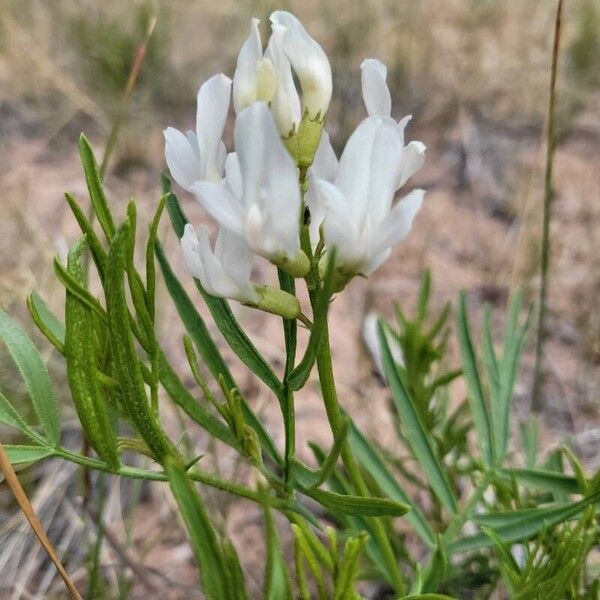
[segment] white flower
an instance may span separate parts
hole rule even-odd
[[[195,182],[201,180],[217,181],[221,179],[226,155],[226,151],[222,138],[229,109],[232,81],[222,73],[214,76],[201,86],[198,93],[197,104],[196,132],[188,131],[186,135],[171,126],[164,131],[165,143],[165,158],[172,176],[180,186],[189,191]]]
[[[236,114],[255,101],[271,102],[277,85],[277,77],[271,60],[263,56],[262,43],[258,26],[260,21],[254,17],[251,22],[251,28],[249,36],[243,45],[238,56],[236,69],[233,79],[233,103]]]
[[[303,113],[308,112],[309,117],[313,119],[318,116],[324,117],[328,109],[332,93],[332,78],[330,65],[326,55],[321,47],[306,31],[298,19],[290,13],[285,11],[274,11],[270,18],[274,33],[281,29],[279,40],[291,65],[299,80],[302,90]]]
[[[391,96],[386,82],[387,74],[387,66],[375,59],[365,59],[361,65],[362,94],[366,109],[369,116],[391,117]],[[404,129],[412,117],[410,115],[400,120],[397,125],[402,142],[402,168],[398,177],[397,190],[424,164],[426,147],[421,141],[412,141],[404,147]]]
[[[200,226],[197,234],[191,224],[186,224],[181,244],[184,261],[189,272],[200,281],[203,287],[209,294],[224,298],[231,298],[243,303],[256,303],[261,297],[249,280],[252,267],[252,256],[243,240],[223,227],[220,229],[213,251],[210,241],[207,226]]]
[[[285,53],[283,45],[283,39],[286,29],[280,26],[273,25],[272,32],[267,48],[266,55],[273,65],[277,80],[276,88],[271,103],[271,109],[278,128],[282,136],[286,137],[292,132],[297,131],[302,115],[300,99],[294,82],[291,65]]]
[[[336,264],[339,271],[348,278],[357,274],[369,275],[388,257],[394,244],[406,237],[409,232],[414,218],[421,206],[424,195],[424,190],[414,190],[392,208],[392,202],[403,167],[403,140],[396,123],[390,118],[373,116],[365,119],[350,137],[341,158],[333,183],[321,178],[316,181],[318,201],[325,207],[327,217],[324,222],[325,243],[330,247],[337,247]]]
[[[317,179],[323,179],[333,184],[338,167],[339,162],[330,141],[329,134],[323,130],[317,150],[315,154],[313,163],[308,171],[308,187],[305,197],[305,201],[310,213],[310,220],[309,229],[311,242],[314,248],[319,241],[320,237],[319,229],[326,216],[326,209],[324,204],[320,202],[317,195],[315,183]]]
[[[218,183],[199,181],[192,186],[192,190],[208,213],[223,226],[245,240],[251,250],[277,263],[286,259],[294,259],[300,250],[299,233],[301,202],[297,168],[282,142],[266,103],[256,102],[238,114],[234,130],[234,136],[236,152],[229,155],[226,162],[226,176],[224,181]]]
[[[377,371],[381,378],[385,381],[386,379],[383,365],[383,361],[379,339],[378,332],[380,316],[375,312],[369,312],[364,318],[362,328],[362,337],[366,347],[370,354]],[[401,366],[405,365],[402,349],[398,341],[391,332],[386,323],[383,328],[395,365]]]

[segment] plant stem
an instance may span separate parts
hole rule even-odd
[[[553,197],[552,180],[554,151],[556,143],[555,136],[555,95],[561,27],[563,0],[558,0],[554,33],[551,73],[548,106],[547,131],[547,142],[544,189],[543,224],[541,255],[541,281],[538,304],[538,316],[536,350],[532,396],[532,409],[538,413],[543,407],[542,393],[543,375],[543,352],[546,333],[546,322],[548,287],[549,287],[548,275],[550,255],[550,222]]]
[[[326,323],[320,350],[317,357],[317,366],[324,403],[331,430],[335,439],[339,438],[339,431],[342,426],[342,414],[338,402],[332,365],[328,326]],[[406,584],[386,531],[379,519],[371,517],[368,521],[372,528],[374,537],[382,552],[392,578],[392,584],[396,593],[403,594],[406,588]],[[367,498],[370,494],[357,462],[346,439],[344,440],[340,454],[349,477],[358,494]]]

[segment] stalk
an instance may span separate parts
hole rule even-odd
[[[338,433],[342,425],[342,414],[338,402],[332,364],[328,325],[326,325],[321,346],[317,358],[317,366],[324,403],[328,419],[334,438],[338,439]],[[393,579],[392,584],[396,593],[403,594],[406,589],[406,582],[397,561],[387,534],[380,520],[376,518],[367,519],[372,527],[375,538],[383,554]],[[340,455],[349,477],[358,494],[365,497],[370,496],[369,491],[346,438],[343,443]]]
[[[558,0],[554,34],[548,107],[546,160],[544,186],[543,227],[541,253],[541,282],[538,303],[538,317],[535,361],[532,396],[532,409],[538,413],[543,407],[542,393],[543,375],[543,353],[546,334],[547,299],[549,284],[550,234],[550,223],[553,197],[552,180],[554,152],[556,143],[555,136],[555,94],[562,15],[563,1]]]

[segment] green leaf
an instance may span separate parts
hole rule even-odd
[[[389,470],[384,459],[374,445],[366,439],[355,425],[351,423],[348,436],[348,440],[354,454],[363,467],[376,482],[383,492],[392,499],[411,506],[411,510],[406,514],[406,519],[429,548],[433,548],[435,544],[435,536],[429,525],[427,520],[419,507],[411,502],[409,497]]]
[[[89,193],[93,209],[106,236],[110,241],[115,233],[115,227],[111,213],[108,207],[108,203],[100,176],[98,166],[89,142],[84,134],[81,134],[79,141],[79,149],[87,186]]]
[[[93,258],[101,280],[103,280],[106,265],[107,255],[106,251],[103,246],[86,214],[83,211],[75,199],[71,194],[65,193],[66,200],[82,232],[87,238]]]
[[[129,418],[158,461],[162,463],[167,455],[173,451],[171,444],[151,411],[146,394],[141,369],[130,326],[129,313],[125,295],[124,283],[126,246],[130,232],[129,224],[125,222],[119,228],[110,246],[105,283],[105,289],[112,356],[116,377],[121,387],[121,399]]]
[[[430,296],[431,286],[431,277],[430,270],[426,269],[423,275],[422,281],[417,302],[417,320],[422,323],[426,316]]]
[[[522,443],[525,454],[525,463],[527,468],[530,469],[535,468],[537,462],[537,458],[539,447],[539,423],[537,415],[531,414],[528,419],[521,424]]]
[[[357,577],[358,561],[361,553],[369,537],[366,533],[357,537],[352,537],[347,539],[344,550],[344,555],[339,566],[339,572],[335,582],[334,596],[334,600],[352,600],[356,597],[356,593],[354,589],[354,583]]]
[[[589,506],[597,502],[600,498],[600,491],[578,502],[564,505],[525,509],[503,513],[491,513],[474,515],[472,519],[475,523],[492,529],[503,542],[508,543],[526,540],[535,535],[545,528],[574,518]],[[494,543],[486,533],[481,533],[458,540],[449,546],[452,552],[465,552],[488,547]]]
[[[64,348],[67,365],[67,375],[72,398],[80,421],[86,436],[92,447],[98,454],[114,471],[118,470],[120,463],[116,435],[109,417],[105,399],[96,376],[98,360],[94,340],[94,321],[92,312],[88,305],[82,302],[78,296],[73,294],[67,289],[65,308],[65,316],[66,328]],[[84,238],[68,252],[67,271],[72,278],[84,287],[85,284],[85,271],[79,259],[87,246]]]
[[[515,468],[511,469],[503,469],[499,472],[506,477],[513,478],[519,483],[525,486],[540,490],[554,493],[561,492],[564,494],[583,494],[584,490],[580,486],[575,477],[563,473],[540,469],[522,469]]]
[[[434,548],[432,557],[428,563],[427,569],[423,573],[423,577],[422,590],[426,592],[432,590],[438,589],[441,582],[445,579],[448,569],[448,558],[446,546],[442,535],[438,535],[436,547]]]
[[[229,581],[230,594],[232,594],[231,600],[249,600],[246,589],[244,573],[241,566],[237,552],[230,539],[225,539],[222,544],[222,548],[226,571],[230,574]]]
[[[522,349],[529,321],[530,315],[522,329],[518,325],[518,319],[522,302],[522,294],[519,290],[514,296],[510,305],[509,317],[506,329],[502,359],[499,366],[500,372],[500,388],[497,400],[492,406],[492,415],[494,426],[496,460],[500,465],[505,457],[509,434],[509,423],[512,395]]]
[[[146,294],[148,306],[148,311],[151,319],[154,323],[155,315],[155,292],[156,288],[155,259],[155,248],[158,232],[158,228],[165,205],[167,196],[163,195],[160,200],[150,227],[150,231],[146,248]]]
[[[463,366],[464,375],[469,389],[469,399],[478,441],[484,463],[488,467],[492,467],[494,463],[494,445],[491,421],[477,364],[477,360],[470,332],[466,302],[466,294],[461,292],[459,303],[458,326],[458,337]]]
[[[4,445],[3,447],[7,454],[11,464],[15,465],[33,463],[53,455],[55,453],[53,448],[37,446],[17,445]]]
[[[39,329],[53,346],[59,350],[59,352],[64,353],[64,345],[65,327],[48,308],[37,292],[33,291],[27,298],[27,306],[33,321]]]
[[[288,384],[295,390],[301,389],[307,381],[316,359],[320,348],[327,325],[328,310],[333,289],[333,284],[335,268],[335,249],[333,249],[329,261],[323,284],[315,303],[314,320],[311,332],[304,356],[299,364],[290,374],[288,378]]]
[[[237,440],[230,430],[221,420],[216,417],[194,398],[190,392],[181,381],[166,358],[163,353],[159,353],[159,375],[161,383],[173,401],[194,421],[213,436],[234,448],[240,451],[240,446]]]
[[[378,327],[378,334],[384,370],[396,409],[401,419],[404,434],[413,454],[418,461],[436,495],[449,512],[453,514],[457,512],[457,501],[448,479],[434,447],[433,440],[424,425],[418,410],[400,378],[381,322]]]
[[[286,566],[282,549],[279,540],[275,524],[269,509],[265,502],[263,509],[265,524],[266,547],[267,553],[264,580],[264,596],[265,600],[293,600],[290,575]]]
[[[46,367],[33,343],[25,333],[4,311],[0,310],[0,336],[4,341],[25,382],[35,413],[49,441],[54,445],[60,445],[60,424],[58,408],[51,382]]]
[[[199,281],[195,280],[196,286],[201,294],[217,326],[231,348],[244,364],[270,388],[274,391],[281,403],[283,396],[283,386],[271,368],[252,343],[236,320],[228,304],[224,299],[215,297],[207,293],[202,287]],[[174,228],[179,238],[183,235],[183,229],[180,225],[188,222],[182,211],[175,196],[171,193],[167,200],[167,208]],[[163,274],[167,280],[165,269],[168,265],[166,258],[160,251],[160,245],[156,244],[156,249]],[[171,294],[177,306],[179,299]],[[172,288],[167,284],[170,294]]]
[[[106,321],[106,313],[104,309],[97,299],[78,281],[72,276],[55,256],[53,263],[55,273],[60,282],[65,286],[65,288],[93,311],[104,321]]]
[[[238,388],[229,370],[216,345],[212,339],[204,321],[195,308],[192,302],[173,272],[159,243],[155,247],[155,252],[165,280],[168,291],[177,309],[179,315],[188,333],[194,342],[207,367],[217,381],[221,376],[228,389]],[[247,405],[244,399],[242,406],[246,421],[256,432],[264,449],[274,461],[280,464],[281,459],[273,442],[262,424]]]
[[[409,505],[386,498],[367,497],[343,494],[327,491],[315,489],[302,489],[302,492],[311,497],[325,507],[333,512],[340,512],[348,515],[371,516],[401,516],[407,513],[411,508]]]
[[[227,580],[229,576],[217,536],[204,507],[201,499],[182,467],[171,458],[167,458],[164,467],[181,516],[185,524],[201,575],[202,588],[207,600],[228,600],[228,587]]]
[[[331,450],[321,465],[317,473],[317,478],[310,488],[317,488],[329,479],[336,465],[347,436],[350,420],[347,416],[342,418],[341,424]]]
[[[434,593],[426,593],[424,594],[420,594],[404,596],[397,600],[456,600],[455,598],[445,595]]]
[[[33,428],[29,426],[21,416],[14,408],[5,396],[0,391],[0,422],[8,425],[20,431],[32,440],[35,444],[45,445],[47,444],[46,440],[36,432]]]

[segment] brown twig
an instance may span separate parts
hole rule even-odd
[[[76,600],[82,600],[82,597],[67,573],[57,553],[48,537],[31,504],[18,478],[1,442],[0,444],[0,469],[4,475],[7,484],[14,496],[20,508],[42,546],[55,566],[59,574],[63,580],[72,598]]]
[[[547,143],[544,188],[543,225],[541,253],[541,282],[538,303],[538,316],[536,349],[532,396],[532,409],[538,413],[543,407],[542,393],[543,379],[543,355],[546,327],[547,300],[549,284],[548,277],[550,254],[550,225],[553,196],[552,180],[554,152],[556,144],[555,135],[555,97],[563,7],[563,0],[558,0],[554,33],[548,107],[547,130]]]

